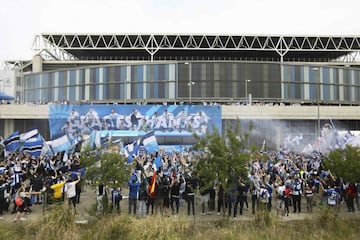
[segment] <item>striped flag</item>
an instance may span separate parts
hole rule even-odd
[[[91,147],[99,149],[108,147],[108,146],[112,145],[112,131],[93,131],[91,134],[89,144]]]
[[[57,153],[67,151],[69,152],[72,148],[72,145],[67,135],[63,135],[63,136],[58,138],[51,141],[48,141],[47,143],[52,149],[54,153]]]
[[[43,142],[43,147],[41,151],[41,156],[50,156],[54,155],[53,150],[52,151],[51,146],[49,146],[43,137],[41,137]]]
[[[127,159],[127,163],[131,163],[132,161],[133,156],[138,156],[139,154],[140,147],[143,147],[146,151],[151,153],[159,150],[159,148],[156,137],[155,136],[154,131],[150,131],[145,134],[146,135],[141,136],[135,141],[125,146],[124,151],[125,156]]]
[[[24,154],[27,154],[35,157],[39,157],[41,153],[43,146],[43,140],[39,133],[38,135],[28,139],[24,142],[21,148],[21,152],[22,150]]]
[[[140,147],[140,139],[139,139],[129,144],[124,147],[124,154],[127,159],[127,163],[131,163],[134,156],[138,156]]]
[[[159,150],[159,148],[156,137],[155,136],[154,131],[150,131],[145,134],[145,135],[141,137],[141,145],[143,145],[146,150],[146,151],[151,153]]]
[[[19,147],[19,131],[16,131],[13,133],[5,139],[3,141],[4,146],[6,151],[11,152],[16,151]]]
[[[38,129],[31,129],[26,132],[21,134],[20,135],[20,142],[24,142],[29,139],[34,137],[38,135],[36,134],[40,134],[39,133]]]
[[[107,147],[111,145],[112,132],[108,132],[104,135],[106,136],[101,136],[101,131],[96,131],[95,136],[94,143],[97,149]]]
[[[107,133],[104,137],[101,138],[101,144],[103,147],[107,147],[111,145],[112,143],[112,132]]]

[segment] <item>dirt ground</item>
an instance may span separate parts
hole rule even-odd
[[[89,210],[96,204],[96,196],[95,189],[87,185],[81,193],[80,202],[77,207],[75,218],[77,223],[87,223],[92,218],[89,214]],[[197,221],[206,221],[219,219],[223,216],[218,216],[215,211],[210,214],[200,215],[201,209],[200,199],[196,199],[195,208],[195,216],[187,216],[187,202],[182,201],[179,212],[179,216],[185,217],[192,221],[196,220]],[[302,200],[302,213],[292,213],[292,207],[290,207],[290,212],[289,216],[279,217],[281,221],[301,220],[313,217],[319,209],[319,206],[314,206],[313,213],[307,213],[305,199],[304,197]],[[25,215],[26,221],[31,221],[38,220],[43,217],[46,211],[42,205],[33,205],[31,207],[32,213]],[[248,208],[244,207],[245,210],[243,214],[231,219],[235,221],[237,220],[250,221],[254,220],[254,216],[251,212],[251,207],[250,204]],[[128,198],[127,200],[128,189],[123,189],[122,193],[124,197],[120,204],[121,208],[121,214],[128,214]],[[356,218],[360,219],[360,211],[356,211],[353,213],[347,212],[346,206],[341,205],[340,215],[349,218]],[[14,223],[15,214],[11,214],[13,206],[11,203],[9,212],[5,212],[1,221],[10,222]],[[271,213],[274,217],[277,217],[275,208],[276,200],[273,200],[273,207]],[[170,218],[176,218],[176,215],[170,215]],[[252,200],[248,196],[249,205]],[[117,214],[114,210],[113,214]]]

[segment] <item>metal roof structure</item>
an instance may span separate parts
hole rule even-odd
[[[175,34],[77,34],[43,33],[35,36],[32,48],[46,60],[64,60],[68,61],[77,60],[97,60],[102,61],[106,60],[125,61],[151,61],[172,60],[176,61],[197,60],[203,61],[241,60],[278,61],[284,62],[288,61],[307,62],[328,62],[335,61],[358,62],[360,47],[360,36],[277,36],[253,35]]]

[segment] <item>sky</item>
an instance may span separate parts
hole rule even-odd
[[[105,0],[0,0],[0,62],[7,60],[29,60],[36,53],[32,50],[34,35],[44,33],[95,33],[128,34],[133,33],[140,34],[144,33],[165,34],[209,34],[258,35],[291,35],[360,36],[360,21],[359,17],[360,1],[356,0],[255,0],[248,1],[240,0]]]

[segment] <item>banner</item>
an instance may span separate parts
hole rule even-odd
[[[215,126],[221,135],[221,118],[221,106],[183,105],[87,105],[63,105],[51,104],[49,107],[49,122],[51,139],[57,138],[66,134],[71,138],[75,138],[79,135],[90,135],[94,131],[113,131],[122,133],[123,136],[138,136],[154,130],[155,136],[191,136],[194,132],[202,136],[209,131],[210,134]]]

